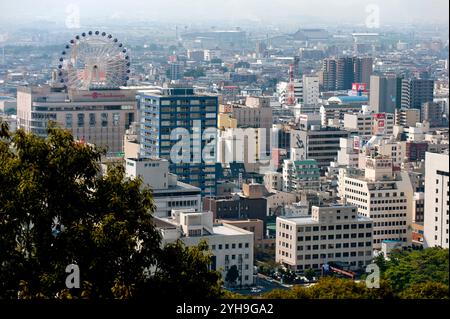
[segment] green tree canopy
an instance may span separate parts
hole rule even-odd
[[[414,251],[399,251],[390,255],[389,259],[386,263],[386,269],[383,276],[391,285],[394,290],[399,292],[408,288],[412,285],[429,281],[439,282],[448,286],[449,284],[449,250],[435,247]]]
[[[151,294],[159,295],[158,285],[163,279],[168,281],[166,292],[170,294],[189,291],[200,296],[219,296],[217,273],[208,271],[209,257],[203,255],[205,248],[187,248],[179,243],[162,249],[160,235],[153,222],[152,214],[154,207],[151,190],[143,186],[141,179],[125,179],[123,165],[112,167],[105,176],[100,174],[99,163],[103,151],[85,144],[75,142],[71,134],[52,126],[48,130],[48,137],[44,139],[20,130],[12,135],[1,122],[0,134],[0,298],[63,298],[131,298],[142,295],[141,291]],[[80,270],[81,289],[67,289],[65,283],[68,274],[64,271],[69,264],[76,264]]]

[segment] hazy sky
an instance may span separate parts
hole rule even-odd
[[[230,23],[241,20],[267,23],[273,22],[278,24],[284,21],[290,23],[298,21],[299,25],[303,22],[308,23],[315,20],[319,24],[326,22],[335,23],[348,23],[363,24],[369,14],[366,10],[374,10],[367,5],[377,5],[379,9],[380,25],[403,23],[449,23],[449,0],[318,0],[223,0],[219,1],[211,0],[76,0],[0,0],[0,22],[12,21],[27,22],[34,18],[49,19],[59,22],[64,22],[71,11],[70,5],[74,4],[80,11],[80,22],[91,23],[94,19],[128,20],[148,18],[149,21],[161,20],[166,21],[173,21],[175,25],[178,20],[198,22],[223,21]]]

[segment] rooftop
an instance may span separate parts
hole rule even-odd
[[[287,217],[283,216],[277,218],[296,223],[298,225],[319,224],[320,224],[320,220],[315,220],[310,216],[305,216]],[[357,221],[372,221],[371,219],[361,215],[357,215]],[[352,221],[352,218],[348,220],[340,221],[336,221],[336,223],[339,223]]]

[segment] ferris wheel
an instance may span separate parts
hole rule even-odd
[[[104,32],[94,31],[90,31],[76,36],[65,47],[60,56],[57,72],[59,82],[67,88],[77,90],[108,89],[116,89],[127,84],[129,78],[130,68],[130,63],[126,48],[115,38],[111,35]]]

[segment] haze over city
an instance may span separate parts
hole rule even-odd
[[[237,23],[241,21],[276,24],[294,23],[301,24],[309,23],[318,24],[363,24],[368,12],[366,12],[368,6],[377,6],[380,11],[380,21],[382,25],[415,24],[444,24],[449,22],[448,13],[449,3],[445,0],[376,0],[368,2],[356,0],[333,1],[335,0],[309,1],[302,0],[298,1],[282,0],[274,1],[262,0],[230,0],[224,1],[194,0],[189,1],[175,0],[152,0],[148,1],[134,0],[123,1],[55,0],[41,0],[37,6],[34,0],[20,0],[18,1],[1,1],[0,6],[0,17],[3,22],[14,20],[17,25],[42,19],[62,23],[65,19],[68,6],[74,5],[79,7],[82,22],[90,23],[96,20],[121,23],[120,21],[131,22],[135,20],[142,21],[179,22],[196,24],[201,23]]]
[[[223,318],[245,317],[288,318],[311,305],[316,316],[324,309],[348,316],[355,313],[362,318],[373,308],[381,319],[380,303],[364,303],[365,310],[357,313],[350,303],[333,302],[329,308],[326,299],[364,299],[373,300],[430,299],[449,300],[449,122],[449,2],[445,0],[320,0],[188,0],[101,0],[0,0],[0,303],[30,301],[66,299],[69,306],[83,299],[106,302],[113,299],[142,300],[147,316],[156,308],[166,313],[157,318],[196,316],[212,318],[217,311],[209,302],[221,300]],[[402,307],[428,309],[425,303],[406,303]],[[314,299],[326,300],[319,305],[303,301]]]

